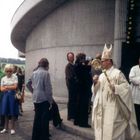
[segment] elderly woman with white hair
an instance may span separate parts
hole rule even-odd
[[[18,103],[16,99],[15,98],[15,97],[17,86],[18,81],[17,78],[13,73],[13,65],[9,64],[8,63],[5,67],[5,75],[1,80],[1,90],[4,94],[2,101],[2,115],[6,116],[5,117],[5,123],[4,128],[1,132],[0,130],[1,135],[2,133],[6,133],[8,131],[9,119],[9,115],[11,118],[11,132],[9,133],[14,134],[15,134],[15,128],[14,130],[15,124],[15,119],[19,112],[18,105]]]

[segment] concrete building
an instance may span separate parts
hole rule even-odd
[[[12,20],[11,25],[12,28],[11,33],[11,41],[14,46],[21,52],[25,53],[26,59],[26,80],[27,80],[36,66],[40,58],[47,57],[50,63],[50,68],[51,80],[53,85],[53,89],[54,95],[61,96],[67,96],[67,91],[65,81],[65,66],[67,62],[66,57],[67,52],[71,51],[76,54],[80,52],[84,52],[89,56],[94,57],[97,52],[102,52],[103,47],[105,43],[109,44],[113,44],[113,52],[114,62],[117,67],[121,67],[125,69],[122,64],[126,58],[122,48],[124,46],[131,46],[129,41],[127,45],[123,45],[123,42],[126,42],[126,38],[128,15],[129,8],[128,5],[132,3],[135,7],[136,16],[135,17],[135,30],[136,28],[135,37],[135,43],[139,45],[140,39],[140,2],[137,0],[25,0],[20,6],[15,13]],[[140,52],[135,51],[134,61],[131,62],[131,66],[135,61]],[[139,49],[140,47],[136,47]],[[130,53],[132,52],[128,50]]]

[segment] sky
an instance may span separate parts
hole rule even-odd
[[[10,23],[13,15],[16,10],[24,0],[1,0],[0,9],[0,57],[5,58],[14,58],[18,59],[19,58],[18,55],[18,51],[12,44],[10,38],[10,34],[11,30]]]

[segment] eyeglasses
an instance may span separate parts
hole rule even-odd
[[[104,59],[106,60],[101,60],[102,63],[108,61],[108,59]]]
[[[10,71],[6,71],[6,73],[12,73],[12,71],[8,70]]]

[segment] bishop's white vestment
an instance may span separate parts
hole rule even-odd
[[[132,97],[130,89],[130,86],[125,77],[121,71],[113,67],[109,69],[102,73],[99,77],[99,82],[97,85],[96,90],[97,90],[93,105],[92,116],[92,122],[95,134],[95,140],[126,140],[126,132],[129,139],[130,140],[134,140],[133,137],[134,137],[136,132],[135,131],[137,127],[136,122],[133,103],[132,102]],[[109,85],[109,82],[115,86],[115,92],[112,91]]]

